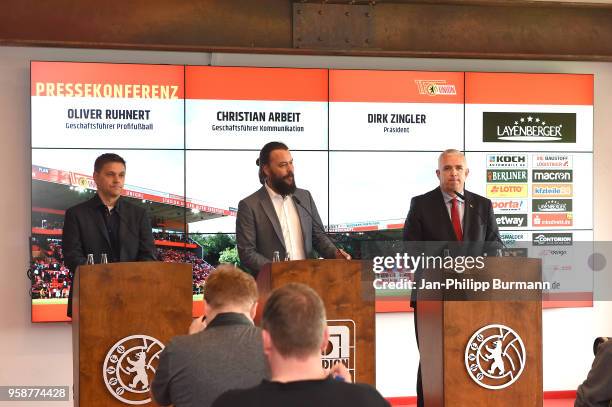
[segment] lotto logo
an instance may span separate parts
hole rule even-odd
[[[487,184],[487,197],[494,198],[526,198],[528,195],[528,184]]]

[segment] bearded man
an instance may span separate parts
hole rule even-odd
[[[272,262],[274,252],[278,252],[281,259],[299,260],[320,257],[331,259],[350,259],[350,255],[335,246],[326,233],[313,199],[308,190],[297,188],[295,183],[293,159],[287,146],[280,142],[269,142],[262,148],[256,163],[259,168],[259,178],[262,188],[239,202],[236,223],[236,235],[238,252],[242,266],[249,270],[253,275],[257,274],[266,263]]]

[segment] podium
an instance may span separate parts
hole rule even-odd
[[[272,290],[289,283],[303,283],[314,289],[322,299],[325,305],[330,339],[328,347],[322,355],[322,365],[328,367],[337,363],[345,363],[352,375],[354,381],[375,385],[375,297],[371,264],[367,262],[342,260],[301,260],[270,263],[264,266],[257,278],[259,299],[256,323],[260,321],[264,305]]]
[[[542,318],[541,291],[516,289],[482,292],[464,288],[462,293],[450,294],[445,290],[438,291],[437,297],[430,294],[423,300],[419,291],[417,317],[422,380],[425,406],[542,406],[543,379],[542,374]],[[485,268],[467,270],[463,273],[434,271],[438,281],[457,278],[467,283],[501,281],[527,283],[541,283],[541,260],[515,257],[494,257],[484,260]],[[426,271],[425,278],[433,278],[431,271]]]
[[[191,320],[192,304],[192,270],[190,264],[154,262],[131,262],[80,266],[75,276],[73,291],[73,365],[75,406],[124,406],[128,404],[155,405],[150,399],[149,388],[161,351],[173,336],[186,333]]]

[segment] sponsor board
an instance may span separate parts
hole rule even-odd
[[[487,184],[487,197],[494,198],[527,198],[528,194],[528,184]]]
[[[573,225],[573,215],[570,213],[538,213],[536,214],[532,214],[532,223],[533,227],[565,227]]]
[[[572,197],[573,193],[573,188],[572,184],[532,184],[532,195],[535,199],[535,197]]]
[[[483,142],[535,142],[576,143],[576,113],[552,113],[530,112],[483,112]]]
[[[533,199],[532,202],[532,212],[572,212],[573,208],[572,199]]]
[[[500,227],[527,227],[527,214],[495,214],[496,223]]]
[[[492,204],[494,212],[527,212],[527,201],[518,199],[509,199],[503,200],[495,199],[492,200]]]
[[[535,154],[533,157],[533,168],[563,168],[563,169],[572,167],[572,156],[565,154]]]
[[[532,244],[535,246],[552,246],[573,245],[573,233],[534,233],[532,236]]]
[[[521,183],[528,182],[528,170],[487,170],[487,183]]]
[[[487,168],[492,169],[528,169],[528,158],[526,154],[487,154]]]
[[[532,182],[573,182],[573,170],[532,170]]]

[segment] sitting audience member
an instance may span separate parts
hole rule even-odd
[[[605,407],[612,406],[612,338],[597,338],[594,345],[595,358],[591,368],[585,381],[578,387],[576,400],[574,406],[577,407]]]
[[[221,266],[208,277],[204,293],[205,319],[197,318],[190,327],[190,335],[175,337],[161,354],[159,364],[151,388],[155,401],[162,406],[172,405],[176,407],[209,406],[221,394],[230,389],[251,387],[270,375],[262,349],[262,339],[261,330],[253,325],[258,295],[256,284],[253,277],[237,268],[228,266]]]
[[[370,406],[389,406],[388,402],[371,386],[363,384],[354,384],[332,378],[322,369],[321,352],[327,346],[329,337],[326,322],[326,316],[322,300],[315,291],[305,285],[292,283],[273,291],[264,308],[263,315],[263,338],[264,352],[269,362],[271,371],[271,380],[263,380],[259,385],[249,389],[232,390],[222,395],[213,403],[214,407],[256,406],[260,407],[293,406],[349,406],[353,407]]]

